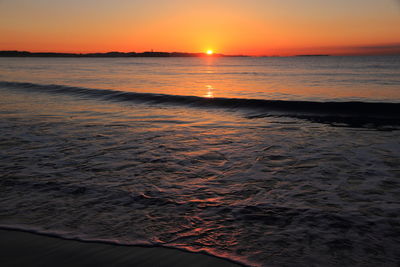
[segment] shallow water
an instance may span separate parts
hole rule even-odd
[[[349,127],[288,116],[252,116],[260,113],[248,108],[178,105],[161,102],[131,101],[81,94],[69,93],[73,88],[55,86],[63,92],[40,91],[41,85],[2,84],[0,91],[0,172],[0,225],[62,235],[72,238],[91,240],[104,240],[126,244],[143,244],[168,246],[209,253],[254,266],[397,266],[400,262],[398,254],[400,246],[400,186],[400,130],[392,129],[383,131],[374,127]],[[54,83],[40,76],[31,82]]]

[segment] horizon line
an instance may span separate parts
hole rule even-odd
[[[175,51],[171,52],[161,51],[152,51],[154,50],[139,52],[132,51],[128,52],[115,51],[101,52],[53,52],[49,51],[43,52],[35,52],[23,50],[0,50],[0,57],[136,57],[206,57],[312,57],[335,56],[395,56],[400,55],[400,51],[396,51],[387,53],[383,52],[369,53],[331,53],[333,54],[319,53],[315,54],[311,53],[287,55],[281,55],[277,54],[269,55],[266,54],[262,55],[230,54],[214,53],[210,55],[205,52],[181,52]]]

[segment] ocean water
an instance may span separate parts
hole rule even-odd
[[[398,266],[400,262],[400,66],[400,57],[223,58],[0,58],[0,226],[52,234],[74,239],[101,240],[114,243],[172,247],[219,256],[250,266]]]

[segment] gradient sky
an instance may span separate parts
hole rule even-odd
[[[313,54],[321,53],[346,54],[400,53],[400,0],[222,0],[0,0],[0,50],[15,50],[69,52],[142,51],[152,50],[163,51],[202,52],[212,48],[215,52],[229,54],[272,55]]]

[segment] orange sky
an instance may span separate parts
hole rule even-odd
[[[65,52],[146,51],[150,50],[161,51],[203,52],[210,48],[219,53],[230,54],[264,55],[327,54],[363,54],[400,53],[400,1],[395,0],[217,0],[69,0],[0,0],[0,50],[16,50]]]

